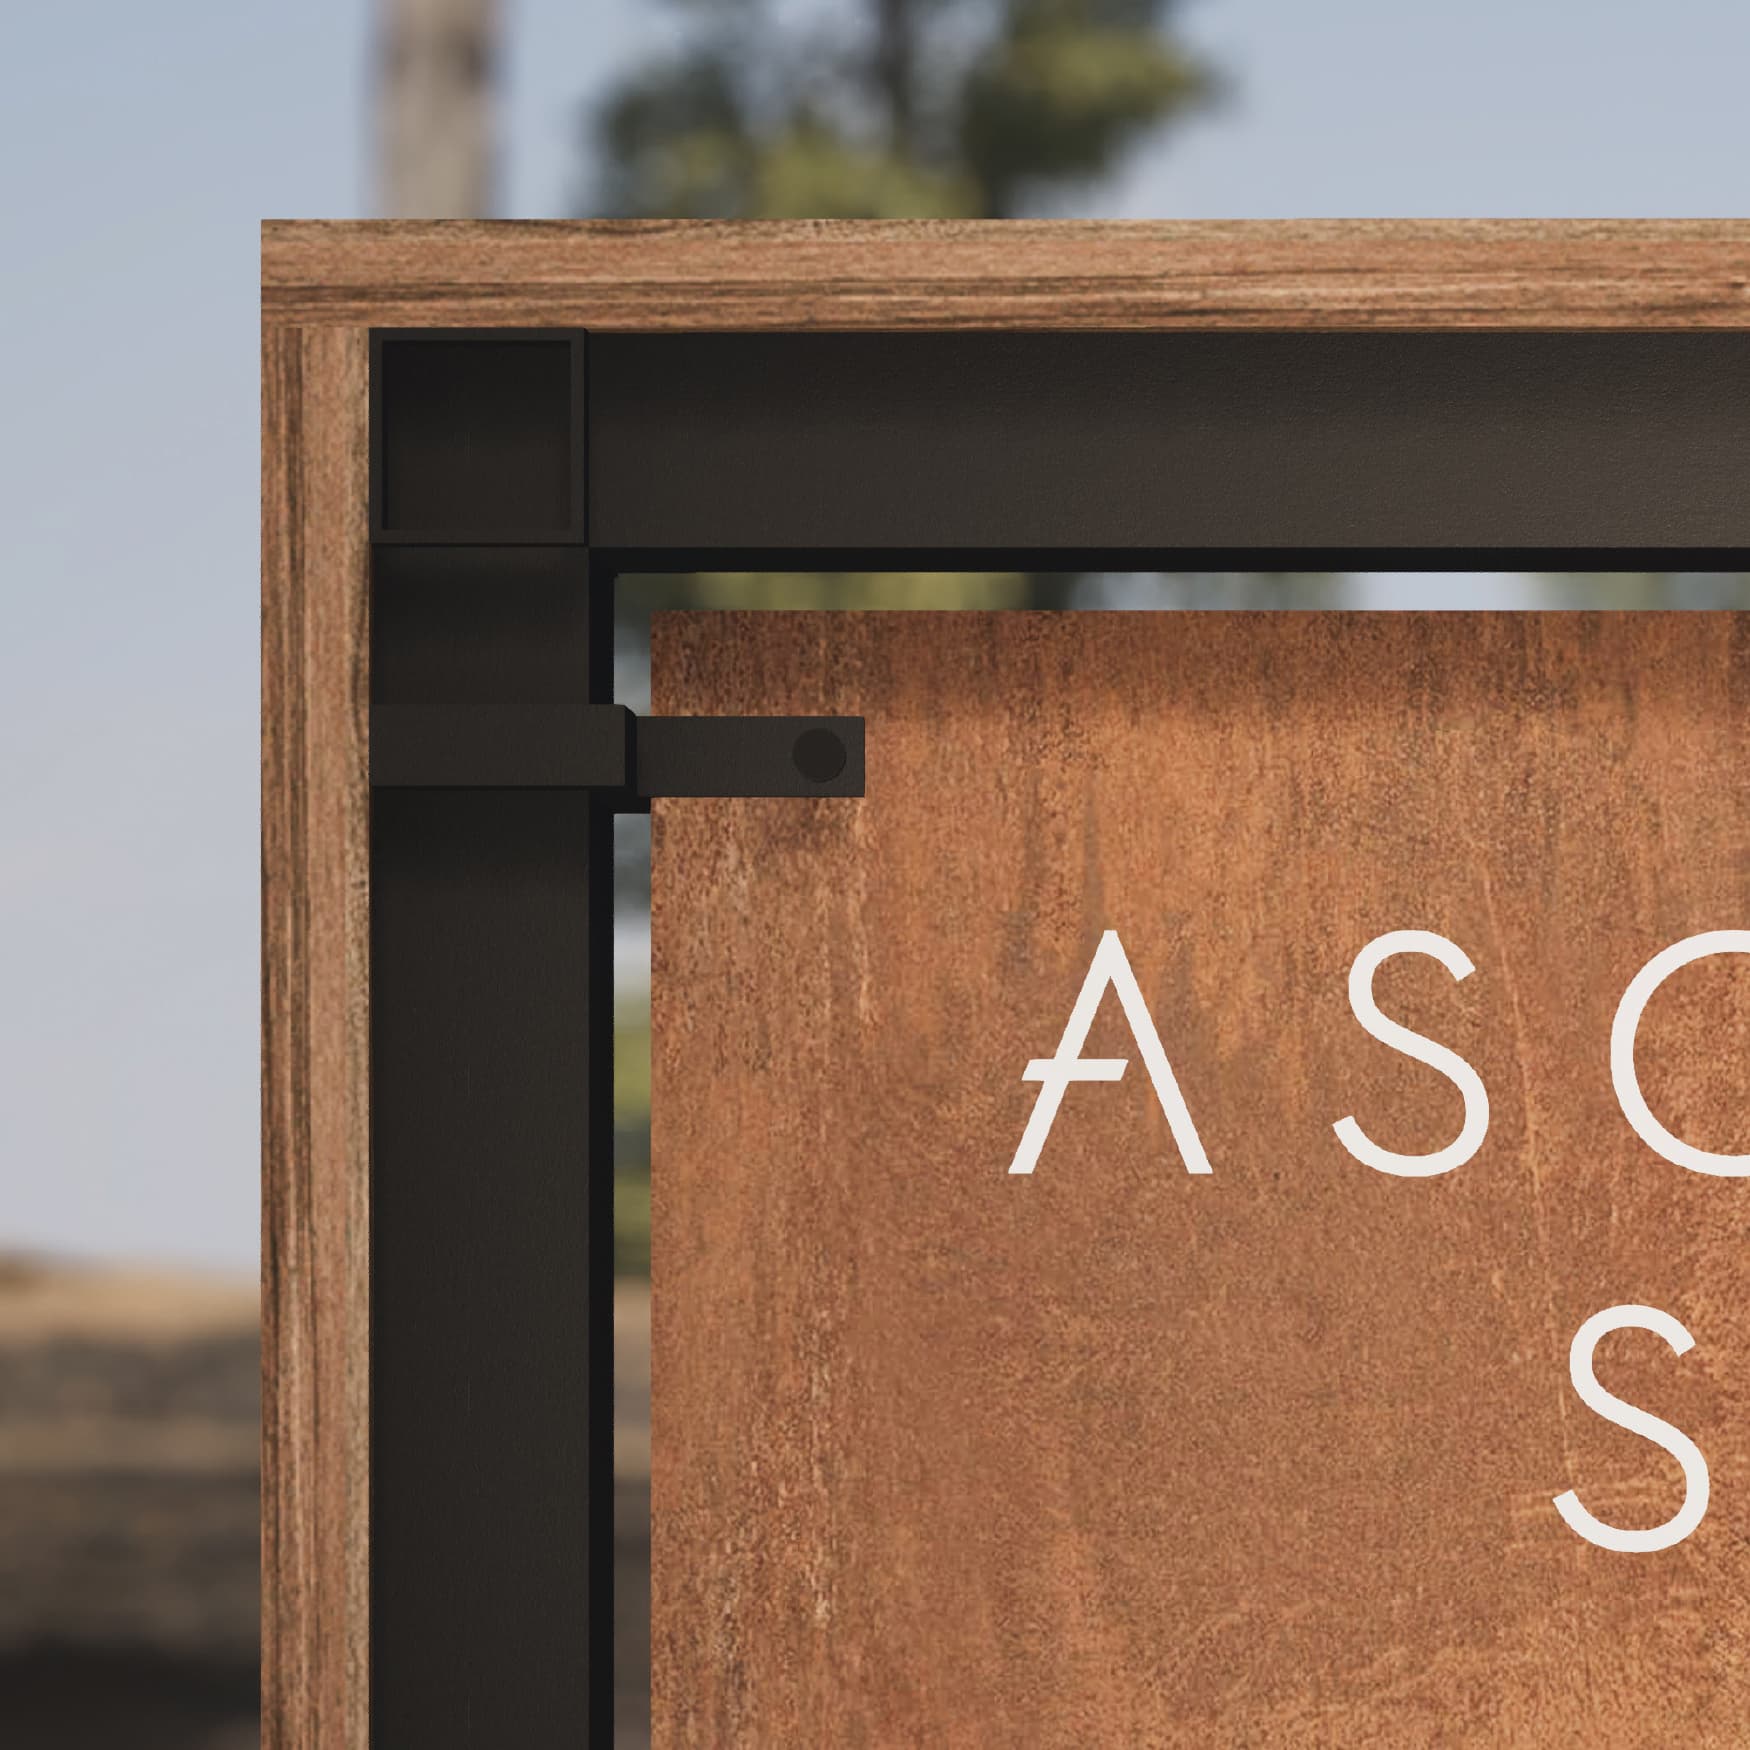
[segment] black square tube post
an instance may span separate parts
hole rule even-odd
[[[596,790],[510,774],[512,780],[402,784],[386,760],[373,763],[371,874],[371,1732],[377,1750],[610,1742],[612,1701],[612,1192],[611,799]],[[591,578],[585,526],[585,340],[580,332],[376,332],[372,346],[372,712],[387,723],[501,718],[606,704],[611,694],[611,585]]]

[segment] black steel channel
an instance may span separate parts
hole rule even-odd
[[[810,564],[803,550],[864,566],[973,565],[997,552],[1032,556],[1031,570],[1084,569],[1074,558],[1101,550],[1167,569],[1197,569],[1210,555],[1248,553],[1254,568],[1307,569],[1315,550],[1375,569],[1407,551],[1435,564],[1509,568],[1525,553],[1556,553],[1595,569],[1620,552],[1671,553],[1688,569],[1750,542],[1750,333],[603,334],[590,342],[591,542],[627,570]]]
[[[489,785],[402,788],[373,786],[371,876],[371,1735],[376,1750],[477,1750],[483,1746],[608,1744],[612,1727],[612,859],[610,803],[584,789]],[[373,709],[394,721],[441,721],[451,706],[490,717],[608,700],[611,690],[611,584],[591,571],[583,524],[583,341],[581,335],[438,335],[373,335]]]

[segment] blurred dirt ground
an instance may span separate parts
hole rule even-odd
[[[258,1299],[251,1284],[196,1275],[85,1268],[0,1252],[0,1750],[252,1750],[257,1743],[259,1415]],[[616,1286],[615,1629],[616,1750],[644,1750],[649,1741],[649,1284],[624,1280]]]
[[[245,1750],[257,1742],[259,1379],[256,1294],[250,1284],[198,1276],[79,1268],[16,1255],[0,1255],[0,1699],[0,1744],[27,1750]]]

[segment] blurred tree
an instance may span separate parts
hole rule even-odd
[[[1642,609],[1735,610],[1750,606],[1750,574],[1723,572],[1684,572],[1662,573],[1619,572],[1601,573],[1573,572],[1547,576],[1543,585],[1546,604],[1553,607],[1599,609]]]
[[[1212,100],[1220,88],[1212,70],[1166,33],[1178,0],[860,0],[808,21],[768,0],[674,0],[690,17],[689,41],[672,57],[633,71],[592,115],[597,177],[593,211],[618,216],[734,218],[1007,217],[1111,174],[1135,147]]]

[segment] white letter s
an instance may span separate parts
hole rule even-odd
[[[1347,1150],[1359,1160],[1380,1172],[1405,1177],[1431,1177],[1450,1171],[1470,1160],[1484,1140],[1490,1119],[1487,1092],[1475,1070],[1456,1053],[1385,1017],[1373,999],[1372,980],[1379,965],[1394,955],[1411,951],[1432,956],[1460,982],[1474,971],[1473,964],[1460,947],[1434,932],[1404,929],[1382,935],[1363,948],[1352,965],[1348,983],[1349,1001],[1359,1022],[1372,1037],[1441,1072],[1459,1087],[1464,1101],[1464,1120],[1458,1137],[1445,1148],[1426,1155],[1407,1155],[1384,1149],[1367,1138],[1352,1115],[1337,1121],[1333,1128]]]
[[[1657,1309],[1639,1305],[1619,1305],[1593,1315],[1577,1331],[1570,1348],[1570,1373],[1574,1389],[1583,1402],[1604,1419],[1654,1443],[1677,1459],[1685,1479],[1686,1495],[1682,1509],[1663,1525],[1643,1530],[1623,1530],[1605,1524],[1588,1512],[1572,1489],[1554,1498],[1554,1505],[1567,1525],[1579,1536],[1601,1548],[1628,1553],[1654,1552],[1671,1547],[1685,1539],[1702,1521],[1709,1502],[1709,1474],[1705,1459],[1693,1441],[1670,1424],[1614,1396],[1597,1383],[1591,1363],[1597,1342],[1608,1333],[1628,1326],[1653,1330],[1680,1356],[1693,1347],[1693,1339],[1679,1320]]]

